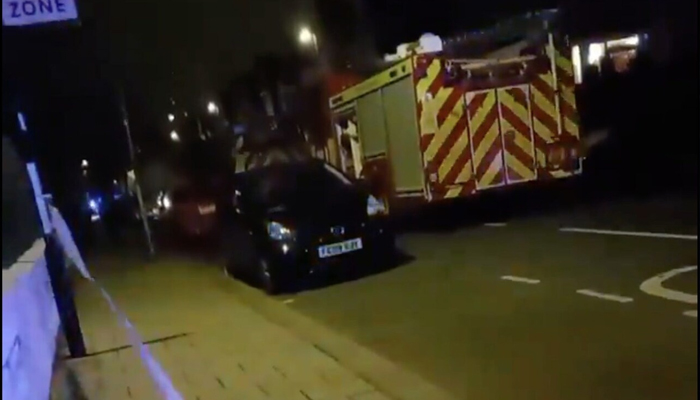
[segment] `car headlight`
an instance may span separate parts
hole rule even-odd
[[[370,194],[367,201],[367,212],[368,216],[373,216],[378,215],[385,214],[387,209],[385,203]]]
[[[288,228],[281,224],[273,221],[274,222],[269,222],[267,228],[269,237],[274,240],[284,240],[288,239],[292,237],[292,231]]]
[[[172,202],[169,195],[165,193],[161,193],[161,195],[158,200],[158,205],[163,208],[163,209],[168,210],[172,207]]]

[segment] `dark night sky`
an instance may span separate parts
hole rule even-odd
[[[81,71],[76,78],[89,88],[95,80],[116,79],[126,82],[128,94],[139,97],[138,107],[146,108],[146,114],[152,114],[167,105],[168,93],[173,91],[182,99],[201,102],[213,95],[237,73],[249,67],[254,54],[289,51],[295,47],[296,33],[301,25],[314,24],[314,0],[189,0],[175,1],[153,0],[128,1],[110,0],[78,0],[83,26],[64,28],[71,33],[62,32],[53,45],[56,58],[64,58],[62,65],[55,65],[51,68],[54,73],[64,75],[66,69]],[[525,4],[511,0],[498,0],[482,3],[478,9],[462,0],[323,0],[326,11],[335,2],[341,7],[339,12],[324,12],[327,25],[333,27],[352,22],[346,3],[361,5],[373,23],[380,47],[391,50],[399,41],[415,39],[422,32],[444,33],[458,26],[468,27],[482,24],[500,14],[553,5],[551,0],[531,0]]]
[[[296,35],[301,25],[316,26],[320,42],[339,41],[357,22],[354,9],[361,9],[382,50],[390,50],[403,41],[414,40],[423,32],[446,34],[491,24],[499,17],[557,5],[553,0],[493,0],[475,3],[462,0],[188,0],[175,1],[155,0],[124,1],[120,0],[78,0],[82,25],[31,29],[3,29],[3,115],[18,105],[17,93],[22,93],[38,114],[33,117],[35,123],[43,124],[43,135],[52,137],[44,146],[51,149],[61,148],[62,157],[77,160],[85,154],[92,152],[107,165],[123,165],[125,144],[119,121],[119,112],[114,95],[115,82],[124,83],[136,135],[166,135],[164,126],[170,95],[190,110],[201,107],[239,73],[250,67],[255,54],[290,52],[297,48]],[[34,87],[34,92],[26,90],[28,82]],[[316,14],[314,5],[323,5]]]

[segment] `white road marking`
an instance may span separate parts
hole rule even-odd
[[[503,227],[507,226],[507,223],[503,222],[495,222],[491,223],[485,223],[484,226],[487,227]]]
[[[516,282],[530,284],[539,284],[540,280],[522,277],[506,275],[507,276],[501,276],[501,279]]]
[[[697,294],[691,294],[675,290],[668,289],[663,286],[663,282],[675,276],[680,274],[697,270],[697,266],[688,266],[680,268],[674,269],[657,275],[643,282],[640,286],[640,290],[650,295],[664,298],[670,300],[682,302],[690,304],[697,304]]]
[[[558,230],[562,232],[584,233],[599,234],[605,235],[628,236],[671,239],[688,240],[692,240],[697,241],[698,237],[697,235],[662,233],[631,231],[609,230],[580,228],[572,227],[563,227]]]
[[[281,302],[284,304],[290,304],[294,302],[294,299],[287,299]]]
[[[690,311],[686,311],[682,314],[685,316],[693,318],[697,318],[697,310],[688,310]]]
[[[576,293],[605,300],[614,301],[622,303],[626,303],[633,302],[633,298],[621,296],[610,294],[602,293],[587,289],[576,290]]]

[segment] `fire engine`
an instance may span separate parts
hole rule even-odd
[[[251,124],[245,133],[237,135],[234,140],[233,153],[234,172],[239,173],[280,160],[296,159],[301,160],[312,157],[330,161],[330,153],[335,151],[335,141],[329,141],[331,124],[329,111],[326,106],[328,96],[334,95],[362,80],[358,75],[345,71],[327,71],[315,83],[298,87],[296,95],[286,100],[307,103],[307,108],[296,109],[294,113],[281,111],[286,108],[281,103],[280,96],[271,95],[276,89],[273,84],[268,87],[256,87],[261,99],[252,99],[247,114]]]
[[[579,151],[579,128],[571,54],[566,38],[556,33],[548,20],[542,20],[541,15],[529,15],[527,26],[504,40],[502,27],[448,39],[426,34],[416,43],[399,46],[397,54],[386,58],[392,63],[388,68],[330,98],[329,105],[339,153],[336,166],[351,175],[368,180],[374,191],[392,206],[415,201],[423,203],[474,195],[482,191],[539,181],[570,177],[582,173],[582,157]],[[531,28],[534,19],[538,28]]]

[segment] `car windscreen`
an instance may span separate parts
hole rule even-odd
[[[300,163],[294,164],[277,165],[258,169],[250,172],[246,179],[246,190],[251,201],[258,206],[268,208],[283,207],[301,201],[310,202],[321,201],[326,198],[340,193],[352,186],[352,181],[331,166],[323,163]]]

